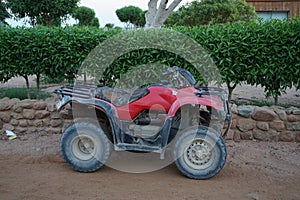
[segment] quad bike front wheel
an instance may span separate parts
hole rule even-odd
[[[80,121],[82,122],[76,122],[72,124],[63,132],[60,143],[60,147],[62,155],[65,161],[75,170],[81,172],[92,172],[97,170],[103,166],[109,157],[111,149],[110,142],[100,126],[89,122]]]
[[[173,150],[173,154],[176,166],[184,175],[190,178],[197,179],[208,179],[218,174],[225,164],[227,152],[226,151],[226,147],[222,138],[216,134],[209,130],[204,128],[193,128],[185,131],[182,134],[178,139]]]

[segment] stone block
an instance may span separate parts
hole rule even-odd
[[[252,114],[252,118],[255,120],[260,121],[271,121],[275,120],[277,115],[276,114],[274,111],[268,108],[259,107],[255,107],[255,108]]]
[[[243,117],[250,118],[253,111],[253,107],[247,106],[238,106],[237,111],[238,109],[238,114]]]
[[[257,124],[257,128],[261,129],[259,130],[268,131],[269,129],[269,124],[266,122],[257,122],[256,126]]]
[[[24,127],[18,127],[16,128],[15,128],[14,132],[17,134],[25,134],[23,133],[27,132],[28,129]]]
[[[300,142],[300,132],[298,133],[296,133],[295,140],[296,142]]]
[[[299,120],[298,116],[294,115],[288,115],[287,117],[287,121],[290,122],[295,122]]]
[[[24,109],[23,112],[23,117],[26,119],[34,119],[35,117],[35,111],[31,109]]]
[[[283,110],[277,110],[275,111],[279,117],[282,121],[287,121],[287,115],[285,111]]]
[[[283,131],[285,132],[281,132],[279,135],[279,140],[285,142],[291,142],[295,141],[295,136],[296,136],[295,132],[287,131]]]
[[[9,123],[11,118],[10,112],[0,112],[0,120],[1,120],[5,123]]]
[[[290,131],[300,131],[300,121],[296,122],[290,122],[286,123],[286,129]]]
[[[10,124],[4,124],[2,129],[5,131],[8,130],[12,131],[16,128]]]
[[[14,119],[18,120],[23,119],[23,115],[19,113],[11,113],[11,117]]]
[[[253,138],[261,141],[278,141],[278,137],[279,133],[276,131],[271,129],[267,131],[265,131],[258,129],[254,129],[253,132]]]
[[[12,110],[17,113],[21,113],[23,110],[24,109],[20,106],[18,105],[20,104],[17,104],[13,106]]]
[[[279,120],[274,120],[276,121],[270,122],[270,128],[271,128],[279,132],[284,131],[285,130],[285,126],[284,122]]]
[[[45,110],[41,110],[43,111],[36,111],[35,116],[37,119],[42,119],[48,117],[50,114],[51,113]]]
[[[13,105],[8,102],[10,101],[6,102],[1,102],[0,105],[0,111],[7,111],[11,109]]]
[[[55,104],[52,103],[48,103],[47,105],[47,109],[49,112],[53,112],[57,110],[56,109]]]
[[[14,126],[18,126],[19,122],[19,120],[13,119],[11,119],[10,124]]]
[[[27,120],[19,120],[19,126],[22,127],[27,127],[28,125]]]
[[[20,107],[24,108],[25,109],[32,109],[33,107],[33,105],[35,101],[26,99],[27,100],[23,100],[18,103]]]
[[[296,115],[300,115],[300,109],[296,109],[298,110],[293,110],[293,114]]]
[[[52,127],[57,127],[62,125],[62,120],[52,120],[51,119],[50,124]]]
[[[252,130],[256,127],[256,122],[254,120],[250,119],[240,119],[237,121],[237,125],[236,125],[239,130],[243,132],[246,132]]]
[[[44,102],[38,101],[40,102],[35,102],[33,105],[33,109],[38,110],[44,110],[46,107],[48,105]]]

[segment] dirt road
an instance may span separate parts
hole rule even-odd
[[[225,166],[219,175],[209,180],[191,180],[181,175],[173,164],[156,172],[137,174],[119,172],[106,166],[95,173],[86,174],[75,172],[62,160],[59,151],[59,135],[38,136],[34,135],[26,135],[12,141],[0,140],[0,199],[6,200],[13,199],[93,199],[203,199],[228,199],[232,200],[251,199],[300,199],[300,143],[276,143],[254,142],[249,141],[237,143],[227,141],[228,158]]]

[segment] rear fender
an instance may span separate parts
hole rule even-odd
[[[98,110],[101,110],[107,117],[109,121],[110,127],[111,127],[114,144],[118,143],[120,139],[115,136],[120,135],[119,121],[118,119],[116,110],[114,106],[108,102],[97,99],[87,99],[73,98],[69,96],[64,96],[56,105],[57,110],[59,110],[63,109],[66,105],[70,104],[74,105],[74,103],[78,104],[79,105],[84,105],[89,107],[93,107]]]
[[[217,110],[222,110],[224,109],[222,103],[219,101],[215,101],[215,98],[201,98],[197,97],[193,98],[188,97],[186,98],[181,98],[176,100],[172,105],[169,110],[167,118],[173,117],[180,108],[185,105],[193,105],[191,106],[197,105],[208,106],[213,108]]]

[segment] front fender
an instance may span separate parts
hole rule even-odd
[[[168,114],[168,118],[175,116],[175,115],[179,108],[180,108],[185,105],[198,105],[209,106],[214,108],[217,110],[224,110],[223,106],[222,101],[213,97],[210,98],[208,97],[203,98],[194,96],[196,97],[190,98],[192,97],[185,97],[177,99],[172,105],[169,110]]]

